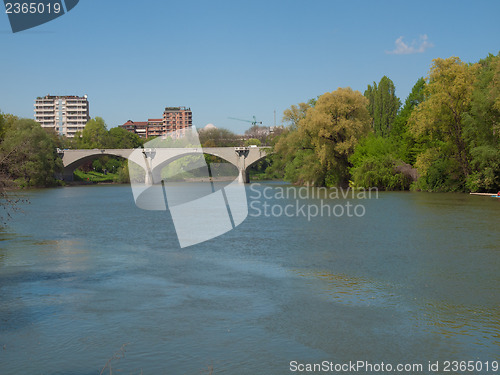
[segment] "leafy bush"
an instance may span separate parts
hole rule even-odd
[[[368,188],[369,187],[376,187],[380,189],[395,190],[408,190],[413,179],[411,168],[403,168],[404,163],[395,156],[398,152],[397,145],[387,138],[383,138],[380,136],[371,135],[364,139],[356,146],[354,154],[349,159],[352,164],[350,170],[352,181],[355,186]]]

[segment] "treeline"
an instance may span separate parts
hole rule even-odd
[[[284,112],[284,121],[289,124],[285,132],[274,141],[274,153],[271,166],[267,170],[267,175],[284,179],[299,184],[312,184],[318,186],[349,185],[359,187],[375,187],[390,190],[459,191],[480,191],[497,192],[500,188],[500,56],[491,55],[475,64],[466,63],[455,57],[434,60],[427,79],[419,78],[403,105],[396,95],[393,82],[385,76],[378,82],[368,86],[364,94],[347,88],[341,88],[304,103],[293,105]]]

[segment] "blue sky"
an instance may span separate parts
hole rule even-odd
[[[397,95],[404,101],[418,77],[427,75],[433,58],[456,56],[467,62],[475,62],[491,53],[497,54],[500,49],[500,1],[346,1],[307,1],[303,0],[227,1],[80,0],[79,4],[67,14],[41,26],[15,34],[11,32],[7,16],[0,5],[0,67],[3,74],[0,80],[0,111],[33,118],[33,99],[45,95],[89,95],[91,117],[102,116],[110,128],[131,120],[140,121],[161,116],[165,106],[189,106],[193,111],[194,124],[199,128],[209,123],[241,133],[251,124],[227,119],[231,117],[250,119],[254,115],[266,125],[273,125],[274,110],[279,124],[285,108],[346,85],[363,92],[368,85],[386,75],[395,82]]]

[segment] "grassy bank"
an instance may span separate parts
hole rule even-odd
[[[114,173],[108,173],[106,174],[94,171],[84,172],[78,169],[74,171],[74,181],[79,181],[92,183],[107,182],[114,182],[118,180],[118,174]]]

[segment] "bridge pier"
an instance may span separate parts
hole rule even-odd
[[[145,165],[146,166],[145,171],[145,184],[146,186],[150,186],[154,184],[154,181],[152,167],[152,162],[156,155],[156,150],[154,149],[148,148],[150,149],[143,149],[142,152]]]
[[[250,182],[249,173],[245,168],[239,168],[239,172],[238,181],[240,183],[245,183],[245,184]]]
[[[153,180],[152,173],[148,171],[146,171],[145,176],[145,184],[146,186],[150,186],[153,185]]]

